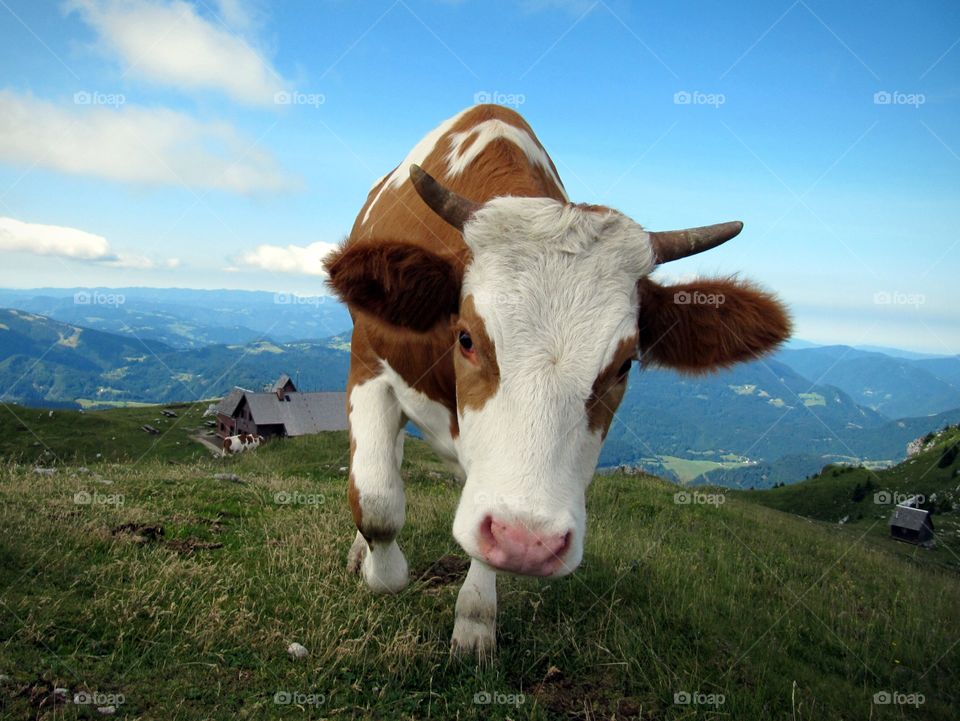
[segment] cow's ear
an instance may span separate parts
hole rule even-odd
[[[640,350],[643,361],[689,373],[701,373],[726,367],[738,362],[754,359],[774,349],[791,335],[791,322],[786,309],[776,298],[747,282],[730,279],[703,279],[675,285],[661,285],[645,278],[639,282],[640,309],[639,314]]]
[[[326,257],[324,266],[329,275],[328,284],[341,299],[352,307],[373,315],[392,325],[420,332],[428,330],[441,320],[446,321],[458,308],[463,265],[456,259],[445,258],[413,244],[396,241],[379,241],[343,245]]]

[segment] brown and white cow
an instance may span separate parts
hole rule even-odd
[[[264,440],[263,436],[244,433],[224,438],[222,446],[222,455],[228,455],[256,449]]]
[[[348,305],[355,324],[347,392],[351,447],[349,499],[358,532],[347,561],[375,592],[397,592],[408,583],[407,562],[396,541],[405,521],[405,494],[400,472],[404,425],[409,418],[465,482],[453,523],[453,535],[473,560],[457,601],[452,653],[486,656],[495,648],[496,571],[555,577],[572,572],[582,560],[585,531],[585,497],[606,432],[625,391],[628,372],[634,360],[695,373],[724,367],[768,352],[789,335],[789,318],[776,299],[746,282],[715,278],[665,287],[648,277],[658,264],[706,250],[738,234],[740,222],[680,231],[652,233],[615,209],[569,203],[555,167],[528,124],[514,110],[482,104],[463,111],[425,136],[395,170],[374,184],[346,242],[326,260],[330,286]]]

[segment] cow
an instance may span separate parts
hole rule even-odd
[[[262,435],[255,435],[246,433],[225,437],[222,446],[222,455],[229,455],[255,449],[262,443],[264,439]]]
[[[653,233],[614,208],[570,202],[556,168],[528,123],[515,111],[491,104],[465,109],[427,134],[395,169],[374,184],[346,240],[324,260],[330,288],[348,307],[354,323],[347,388],[350,452],[347,494],[357,532],[347,557],[348,571],[359,572],[372,592],[398,592],[408,584],[408,564],[396,540],[405,522],[405,493],[400,471],[405,423],[411,420],[463,483],[451,533],[471,560],[456,603],[450,654],[486,660],[496,651],[496,573],[560,578],[581,564],[585,531],[585,494],[634,361],[696,374],[756,358],[776,348],[791,333],[788,313],[776,297],[745,280],[719,278],[664,285],[649,278],[656,266],[718,246],[741,232],[741,222]]]

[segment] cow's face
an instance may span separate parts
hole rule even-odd
[[[717,244],[719,235],[703,236],[703,229],[671,235],[650,233],[625,216],[608,208],[572,205],[546,198],[499,198],[479,206],[448,192],[427,176],[432,187],[418,189],[430,207],[462,231],[469,253],[468,258],[442,258],[414,245],[389,241],[344,247],[327,261],[331,285],[346,302],[391,324],[416,332],[448,333],[456,381],[460,460],[467,477],[452,529],[457,540],[470,555],[500,569],[528,575],[553,576],[568,573],[581,562],[585,530],[585,497],[606,432],[624,393],[631,361],[637,359],[697,373],[753,358],[773,348],[789,335],[789,322],[782,307],[772,297],[745,283],[722,279],[665,287],[647,279],[657,262]],[[688,302],[702,296],[713,303]]]
[[[452,327],[460,436],[460,459],[467,476],[453,528],[456,539],[470,555],[504,569],[534,575],[557,575],[573,570],[581,561],[585,526],[585,492],[595,468],[603,438],[625,390],[629,368],[638,351],[638,279],[647,275],[655,264],[648,236],[638,224],[613,210],[573,206],[548,199],[504,198],[489,202],[464,225],[464,236],[472,255],[464,273],[459,310]]]

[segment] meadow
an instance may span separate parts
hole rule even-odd
[[[87,439],[82,453],[52,459],[47,473],[9,451],[0,472],[0,717],[19,719],[100,718],[97,706],[113,706],[118,719],[330,718],[335,719],[956,719],[960,708],[960,580],[954,570],[895,552],[867,526],[856,531],[778,511],[715,489],[683,489],[649,476],[598,475],[588,495],[589,525],[583,566],[569,578],[548,581],[499,577],[498,657],[485,667],[448,659],[454,605],[467,560],[449,533],[458,489],[425,444],[408,438],[403,474],[408,488],[408,522],[399,540],[411,563],[411,584],[398,596],[374,596],[343,567],[354,532],[345,495],[346,434],[334,433],[267,444],[255,453],[223,459],[139,432],[136,421],[156,409],[109,410],[133,440],[158,443],[153,449],[106,461],[95,439]],[[189,438],[190,410],[167,430],[170,439]],[[286,652],[291,642],[302,643],[310,655],[294,660]]]

